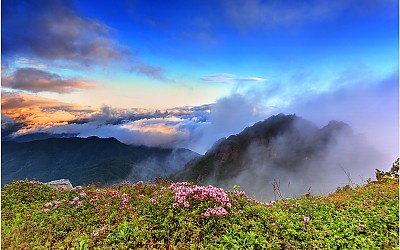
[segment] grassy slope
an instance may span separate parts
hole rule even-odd
[[[327,196],[305,196],[299,199],[289,199],[281,200],[274,204],[259,203],[249,199],[241,192],[227,193],[230,201],[222,204],[211,197],[212,193],[224,194],[219,190],[210,188],[203,201],[191,194],[186,196],[187,208],[183,204],[174,208],[178,203],[174,196],[178,191],[177,183],[171,189],[172,182],[158,181],[152,184],[123,185],[105,188],[89,186],[69,191],[59,191],[43,185],[32,182],[16,182],[2,189],[2,229],[2,249],[45,249],[49,248],[72,249],[149,249],[154,248],[163,249],[316,249],[398,249],[399,241],[399,184],[397,179],[385,179],[380,182],[373,182],[360,187],[340,191]],[[214,215],[204,216],[207,208],[225,207],[227,214],[222,216]],[[185,190],[193,190],[191,185]],[[61,204],[56,206],[56,200]],[[179,188],[185,187],[182,183]]]

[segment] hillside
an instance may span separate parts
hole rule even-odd
[[[169,149],[140,146],[133,146],[124,144],[114,138],[107,138],[89,137],[87,138],[54,138],[21,143],[9,141],[2,142],[1,162],[2,166],[2,185],[9,183],[14,179],[36,179],[44,182],[62,178],[68,178],[75,185],[94,183],[106,184],[119,182],[126,180],[134,181],[152,179],[155,177],[161,177],[169,175],[177,171],[188,161],[198,155],[190,150],[182,149]]]
[[[247,192],[260,198],[261,194],[271,198],[272,194],[271,189],[272,185],[280,183],[282,191],[286,192],[286,195],[298,195],[307,191],[310,187],[319,192],[324,193],[333,191],[337,186],[347,184],[346,172],[351,172],[352,176],[364,175],[369,171],[367,167],[375,167],[381,156],[377,151],[370,147],[363,137],[355,134],[349,125],[338,121],[332,121],[320,129],[314,124],[295,115],[287,115],[279,114],[246,128],[240,133],[218,141],[205,155],[192,160],[179,172],[174,176],[174,180],[186,180],[229,188],[235,185],[240,185]],[[338,183],[331,183],[331,179],[337,179]]]
[[[399,249],[399,198],[398,179],[386,176],[377,181],[351,188],[347,186],[328,196],[303,195],[302,198],[263,202],[250,199],[242,191],[227,192],[222,189],[210,186],[197,186],[183,182],[176,183],[160,180],[154,183],[144,184],[140,182],[102,188],[95,186],[76,187],[69,191],[58,190],[35,182],[23,181],[15,182],[3,188],[1,194],[2,205],[1,216],[2,220],[1,235],[2,248],[9,249],[147,249]]]

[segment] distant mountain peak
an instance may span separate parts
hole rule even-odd
[[[236,184],[254,191],[261,186],[263,189],[272,187],[271,181],[275,179],[286,180],[294,185],[300,183],[306,188],[307,182],[311,183],[315,177],[322,180],[324,176],[329,176],[328,172],[342,167],[353,168],[353,164],[358,166],[369,162],[365,160],[364,154],[378,157],[377,152],[356,137],[349,125],[340,121],[330,121],[326,126],[319,128],[313,123],[294,114],[290,115],[278,114],[246,128],[241,132],[218,141],[205,155],[189,161],[185,167],[175,175],[175,179],[182,180],[199,181],[203,184],[210,184],[230,188]]]

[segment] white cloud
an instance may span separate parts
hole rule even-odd
[[[217,73],[219,74],[215,74],[202,77],[201,80],[209,82],[222,83],[232,84],[240,82],[264,82],[267,80],[266,79],[259,77],[237,77],[236,75],[227,73]]]

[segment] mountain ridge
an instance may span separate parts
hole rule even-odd
[[[26,142],[2,141],[2,185],[9,182],[13,179],[35,178],[44,181],[50,181],[55,179],[64,178],[70,179],[73,184],[91,183],[92,182],[104,184],[122,181],[122,180],[129,179],[134,181],[140,179],[151,179],[155,177],[161,177],[171,174],[171,170],[175,171],[180,168],[179,163],[183,166],[186,161],[198,155],[197,153],[186,149],[171,149],[141,146],[134,146],[125,144],[112,137],[108,138],[100,138],[95,136],[84,138],[73,137],[69,138],[51,138]],[[146,170],[137,168],[141,163],[152,159],[153,165]],[[150,171],[154,172],[154,174],[146,175]],[[160,171],[155,171],[151,167],[156,168]]]
[[[343,168],[353,172],[363,173],[363,167],[374,162],[364,158],[364,153],[370,158],[380,156],[366,141],[362,136],[357,135],[349,125],[343,122],[332,120],[326,125],[320,128],[311,122],[295,115],[278,114],[246,128],[240,133],[219,140],[202,156],[197,157],[188,162],[185,167],[173,176],[173,180],[185,180],[197,182],[202,185],[210,184],[229,189],[234,185],[239,185],[251,193],[257,192],[272,193],[272,183],[282,180],[283,185],[292,185],[292,189],[296,189],[296,195],[307,192],[308,184],[320,189],[323,193],[339,186],[330,182],[328,176],[334,176],[342,182],[346,182],[346,176],[343,172]]]

